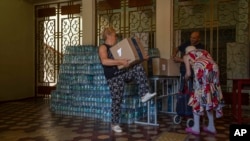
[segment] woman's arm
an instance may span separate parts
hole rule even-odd
[[[185,78],[186,80],[190,78],[189,77],[191,76],[191,68],[190,64],[191,66],[190,61],[190,57],[188,55],[184,55],[186,56],[183,56],[183,60],[185,65],[186,71]]]
[[[128,67],[129,65],[128,61],[130,60],[126,59],[112,59],[108,58],[107,49],[105,46],[106,45],[101,45],[99,48],[99,56],[102,64],[108,66],[112,66],[116,65],[119,66],[121,65],[125,67]]]

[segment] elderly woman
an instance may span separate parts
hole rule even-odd
[[[147,77],[143,67],[142,64],[137,64],[133,66],[129,67],[129,60],[125,58],[123,59],[114,59],[110,50],[111,47],[117,43],[116,31],[111,27],[108,27],[104,29],[103,34],[103,39],[105,40],[104,44],[100,45],[99,50],[99,56],[104,69],[104,74],[107,80],[110,90],[112,100],[111,111],[111,122],[112,130],[116,132],[122,132],[122,130],[119,124],[121,110],[121,106],[124,90],[124,84],[128,81],[135,80],[136,82],[139,86],[139,96],[141,97],[141,101],[144,102],[148,101],[150,99],[156,95],[156,93],[150,93],[149,90],[149,86]],[[119,69],[116,67],[122,65],[126,68],[124,69]]]
[[[219,70],[218,66],[213,59],[210,54],[206,50],[202,49],[197,49],[193,46],[188,46],[185,51],[186,55],[183,58],[185,65],[186,69],[185,80],[188,80],[191,75],[191,69],[193,69],[194,73],[193,87],[193,91],[189,100],[188,105],[193,107],[194,126],[186,128],[186,132],[198,135],[200,134],[200,115],[204,115],[205,110],[208,118],[208,126],[203,126],[203,131],[214,134],[216,134],[216,129],[214,123],[213,111],[217,112],[216,113],[216,117],[218,118],[222,116],[222,110],[223,102],[222,100],[223,98],[220,86],[219,75]]]

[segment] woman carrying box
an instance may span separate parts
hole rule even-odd
[[[150,93],[149,90],[149,85],[147,77],[143,67],[142,64],[136,64],[130,67],[129,66],[129,60],[125,58],[123,59],[114,59],[114,58],[110,50],[111,47],[117,43],[117,39],[116,32],[112,27],[109,27],[104,29],[102,36],[105,42],[99,47],[99,56],[104,70],[104,74],[108,83],[111,95],[112,100],[111,111],[111,126],[113,131],[118,132],[122,132],[122,130],[120,126],[119,125],[120,116],[121,112],[121,106],[124,90],[124,86],[127,81],[135,80],[139,87],[139,96],[141,97],[141,101],[144,102],[148,101],[150,99],[156,95],[156,93]],[[121,65],[125,67],[124,69],[119,69],[117,68]]]

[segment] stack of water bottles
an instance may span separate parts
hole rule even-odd
[[[52,112],[59,114],[68,115],[88,117],[100,119],[104,121],[109,122],[111,118],[111,114],[110,110],[112,101],[110,96],[110,92],[104,75],[102,66],[99,59],[98,52],[98,47],[91,45],[83,45],[79,46],[67,46],[63,58],[63,62],[60,66],[58,82],[56,86],[56,90],[52,91],[51,96],[51,102],[50,107]],[[146,116],[146,105],[141,103],[137,94],[138,90],[136,84],[132,82],[126,84],[124,96],[122,104],[122,110],[121,123],[132,123],[136,120],[140,119]]]

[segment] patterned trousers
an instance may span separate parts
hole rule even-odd
[[[141,97],[145,95],[145,94],[149,92],[149,85],[147,77],[143,67],[142,64],[137,64],[130,68],[124,73],[122,74],[107,80],[107,82],[109,86],[110,91],[112,100],[111,111],[111,120],[112,124],[118,124],[120,119],[121,110],[121,106],[124,90],[124,88],[126,81],[136,80],[135,81],[138,86],[139,94],[140,98]]]

